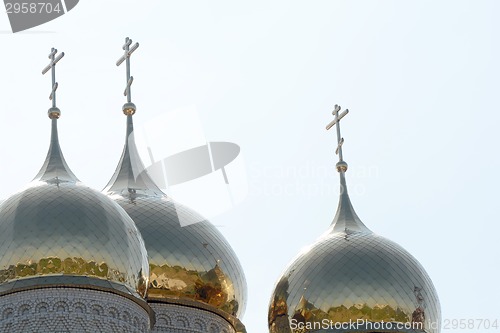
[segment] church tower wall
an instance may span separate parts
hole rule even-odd
[[[135,301],[114,293],[89,289],[61,288],[46,288],[16,292],[0,297],[0,331],[4,333],[18,333],[23,332],[44,333],[48,332],[85,333],[89,332],[96,333],[149,333],[151,324],[150,313],[146,303],[140,305]]]

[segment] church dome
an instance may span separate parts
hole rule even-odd
[[[341,193],[337,212],[329,229],[313,244],[304,249],[288,266],[276,285],[271,299],[268,318],[270,333],[311,332],[404,332],[439,333],[440,307],[437,293],[430,278],[417,260],[399,245],[374,233],[364,225],[353,209],[346,188],[345,173],[348,165],[342,160],[342,141],[338,128],[339,138],[340,161],[337,165],[341,182]],[[353,326],[347,326],[352,322],[357,324]]]
[[[0,288],[2,292],[19,287],[30,288],[49,284],[86,286],[93,285],[98,288],[113,289],[138,297],[145,296],[149,271],[146,252],[142,238],[133,221],[120,206],[101,193],[86,186],[79,181],[66,164],[59,145],[57,129],[58,108],[52,108],[48,115],[52,118],[52,131],[50,148],[46,159],[40,171],[33,181],[22,190],[6,199],[0,206]]]
[[[175,304],[207,310],[225,318],[239,332],[245,330],[239,318],[243,315],[246,302],[246,282],[242,268],[236,255],[221,233],[207,220],[191,209],[175,201],[164,194],[152,179],[145,168],[138,153],[134,138],[133,117],[137,109],[131,98],[131,86],[133,78],[130,74],[130,55],[139,47],[139,43],[132,44],[131,39],[127,38],[123,48],[126,53],[116,62],[117,66],[125,62],[126,66],[127,82],[125,93],[127,100],[122,109],[127,119],[125,143],[122,155],[115,172],[103,192],[124,208],[127,213],[131,216],[143,237],[148,254],[150,272],[147,298],[148,302],[159,304]]]
[[[135,222],[143,237],[148,252],[150,271],[147,301],[170,302],[177,300],[186,301],[193,305],[208,306],[235,317],[241,317],[244,311],[246,298],[246,283],[243,270],[236,255],[222,234],[207,220],[191,209],[166,196],[157,186],[146,171],[138,154],[134,139],[132,115],[127,115],[126,145],[115,173],[103,192],[108,195],[125,209]]]
[[[313,244],[300,253],[298,257],[291,263],[282,275],[273,293],[269,313],[270,332],[290,332],[289,319],[296,323],[320,323],[324,320],[335,323],[361,320],[375,322],[404,323],[421,322],[423,330],[415,332],[438,332],[435,324],[440,322],[440,310],[437,294],[430,278],[416,259],[399,245],[368,230],[356,231],[348,227],[343,230],[337,230],[333,227]],[[358,326],[359,332],[376,332]],[[338,218],[333,223],[343,223]]]

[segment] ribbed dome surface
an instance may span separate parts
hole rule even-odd
[[[379,322],[392,323],[395,330],[397,323],[414,326],[399,326],[398,332],[420,332],[437,333],[440,320],[440,308],[437,293],[430,278],[416,259],[399,245],[370,231],[361,221],[354,211],[346,191],[342,191],[337,213],[329,230],[313,244],[299,254],[283,273],[276,286],[271,301],[269,312],[269,327],[271,333],[292,333],[296,327],[316,327],[316,329],[306,329],[299,332],[333,332],[332,326],[321,326],[320,323]],[[359,324],[356,329],[336,330],[334,332],[388,332],[389,325],[377,330]],[[344,174],[340,173],[342,188],[346,188]]]
[[[172,299],[184,299],[202,302],[221,310],[232,316],[241,317],[244,311],[246,296],[246,283],[242,268],[236,255],[221,233],[207,220],[191,209],[178,203],[164,195],[148,175],[138,155],[134,140],[132,116],[128,115],[127,120],[126,144],[116,171],[104,191],[108,195],[125,209],[135,222],[143,237],[148,253],[150,269],[150,275],[148,291],[148,300],[165,301]]]
[[[111,281],[113,286],[125,286],[124,292],[145,295],[149,271],[146,252],[143,241],[133,221],[120,206],[101,193],[82,184],[69,169],[60,150],[57,133],[57,120],[53,118],[51,145],[45,163],[36,178],[24,189],[5,200],[0,206],[0,284],[33,277],[67,276],[69,282],[71,277],[88,277]]]
[[[298,257],[288,268],[282,276],[274,292],[270,312],[271,332],[291,332],[279,326],[283,318],[294,318],[299,322],[320,322],[324,319],[340,322],[362,320],[408,323],[416,320],[419,313],[419,308],[423,308],[427,324],[425,332],[438,332],[430,324],[439,322],[439,303],[436,292],[430,279],[416,259],[396,243],[372,233],[353,233],[349,235],[339,232],[324,236]],[[423,299],[420,303],[419,296]]]

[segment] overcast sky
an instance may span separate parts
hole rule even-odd
[[[40,74],[52,45],[67,54],[58,66],[58,105],[63,112],[59,124],[61,145],[69,166],[85,184],[102,190],[115,169],[124,143],[125,118],[122,114],[124,69],[115,67],[126,35],[142,44],[132,58],[133,99],[138,108],[135,120],[138,127],[166,114],[194,109],[207,140],[234,142],[240,146],[245,171],[235,178],[248,183],[248,194],[242,202],[212,219],[234,247],[246,272],[249,290],[247,310],[243,320],[249,332],[259,333],[267,331],[267,308],[274,284],[291,258],[325,231],[334,216],[338,198],[338,177],[335,171],[335,133],[324,131],[335,103],[349,108],[351,112],[343,121],[344,157],[350,166],[347,176],[353,205],[363,222],[372,230],[402,245],[422,263],[434,282],[441,300],[443,319],[499,319],[500,275],[498,210],[500,119],[498,106],[500,6],[496,1],[197,1],[82,0],[71,12],[53,21],[22,33],[11,34],[7,14],[0,14],[1,67],[0,92],[2,99],[0,130],[1,181],[0,196],[5,197],[27,184],[37,173],[48,149],[50,124],[46,112],[49,106],[50,78]],[[442,332],[466,332],[450,329]]]

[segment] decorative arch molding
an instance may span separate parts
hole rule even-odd
[[[149,303],[156,315],[156,323],[150,333],[163,333],[167,332],[184,333],[237,333],[230,323],[220,316],[211,312],[192,307],[175,304],[161,303]]]
[[[22,291],[0,296],[0,333],[16,333],[25,331],[28,326],[30,331],[38,332],[65,331],[73,333],[81,332],[82,326],[89,331],[99,333],[120,333],[124,332],[135,333],[148,333],[151,326],[150,313],[141,306],[132,300],[112,293],[89,289],[63,288],[48,288]]]

